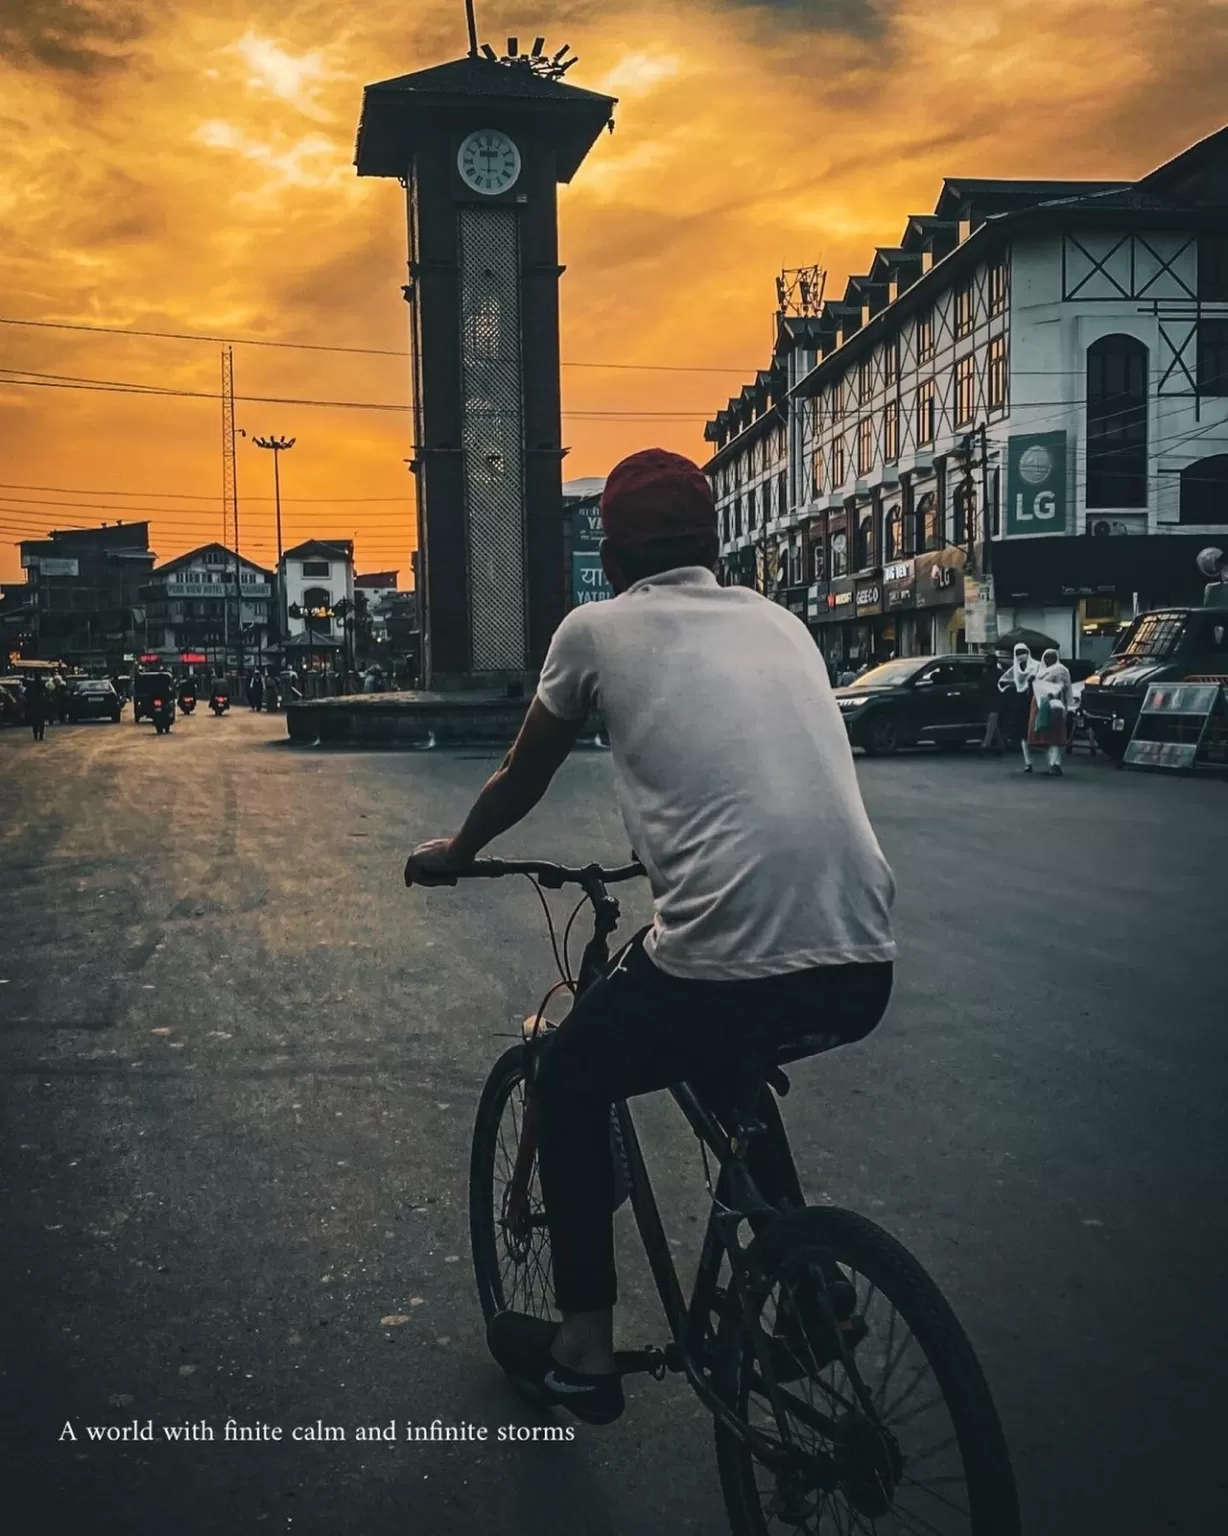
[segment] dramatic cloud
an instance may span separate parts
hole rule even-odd
[[[823,260],[834,288],[900,233],[907,213],[931,209],[944,175],[1134,177],[1223,123],[1228,44],[1225,0],[846,0],[566,0],[526,10],[520,0],[477,0],[482,37],[531,41],[546,10],[551,47],[569,42],[582,61],[569,79],[620,97],[616,127],[560,196],[567,475],[602,474],[619,455],[650,440],[702,456],[702,421],[768,357],[775,278],[781,268]],[[395,182],[358,181],[351,161],[362,85],[462,54],[467,43],[461,1],[250,0],[242,9],[204,0],[0,0],[0,202],[3,315],[398,351],[406,346],[404,195]],[[155,505],[154,540],[163,557],[221,533],[217,403],[43,387],[105,379],[215,392],[219,346],[0,326],[0,366],[59,376],[0,390],[0,577],[17,578],[12,539],[109,513],[29,486],[126,489],[128,498],[82,497],[127,518]],[[283,465],[287,536],[356,535],[362,564],[406,570],[413,536],[407,416],[345,407],[240,403],[239,425],[298,438]],[[239,394],[396,405],[407,399],[408,367],[401,357],[236,348]],[[272,558],[271,465],[244,440],[240,468],[245,551]],[[656,372],[591,364],[700,365],[714,371]]]
[[[15,0],[0,0],[0,59],[21,67],[40,66],[49,70],[91,75],[109,72],[125,61],[129,46],[144,33],[144,22],[136,7],[114,0]]]

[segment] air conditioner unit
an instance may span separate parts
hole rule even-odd
[[[1102,537],[1141,534],[1146,532],[1147,521],[1145,512],[1134,514],[1110,513],[1101,515],[1089,514],[1087,520],[1087,532],[1093,536]]]

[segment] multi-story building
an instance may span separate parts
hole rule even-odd
[[[388,601],[398,594],[398,571],[385,571],[360,574],[354,577],[356,601],[365,602],[367,626],[370,638],[373,642],[384,643],[388,637]]]
[[[744,387],[706,427],[705,436],[716,448],[706,467],[716,497],[720,543],[720,579],[727,584],[745,585],[795,604],[797,600],[792,590],[803,582],[800,542],[793,513],[797,493],[791,484],[790,419],[787,407],[788,394],[814,360],[813,320],[781,316],[770,366]]]
[[[21,613],[20,650],[24,656],[65,661],[73,666],[117,672],[132,664],[130,658],[144,645],[146,618],[142,590],[157,557],[149,548],[148,522],[116,523],[97,527],[50,531],[46,539],[21,541],[19,548],[28,594],[25,602],[10,588],[5,595]]]
[[[841,300],[822,306],[812,366],[773,404],[786,429],[790,455],[788,549],[802,548],[808,579],[807,616],[825,653],[842,660],[959,649],[1017,625],[1041,629],[1071,654],[1099,657],[1135,606],[1196,599],[1201,586],[1193,556],[1228,525],[1228,130],[1223,130],[1134,183],[947,180],[933,214],[910,216],[898,246],[879,248],[868,273],[850,279]],[[707,467],[723,505],[731,499],[729,460],[735,437],[720,447]],[[733,402],[707,430],[718,443]]]
[[[275,575],[219,543],[210,543],[168,561],[151,572],[143,596],[146,604],[147,650],[169,664],[188,654],[206,656],[208,664],[220,670],[261,664],[269,647],[275,615]]]
[[[285,653],[307,660],[322,660],[343,650],[354,602],[353,541],[348,539],[309,540],[286,551],[280,560],[279,581]],[[339,614],[335,609],[344,599],[345,606]]]

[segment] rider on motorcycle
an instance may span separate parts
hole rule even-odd
[[[613,1242],[614,1177],[608,1127],[611,1102],[687,1080],[726,1125],[748,1058],[794,1043],[815,1051],[866,1036],[887,1008],[896,951],[889,914],[896,886],[864,811],[847,736],[821,655],[797,617],[745,587],[719,587],[713,572],[719,548],[712,489],[697,465],[655,448],[632,456],[613,469],[603,493],[601,557],[616,598],[572,610],[554,634],[534,699],[512,751],[480,794],[458,834],[415,847],[404,870],[407,884],[451,884],[488,842],[518,823],[539,802],[593,710],[600,709],[612,752],[615,788],[627,833],[649,877],[656,914],[542,1045],[535,1082],[539,1167],[561,1325],[508,1311],[492,1319],[488,1343],[503,1368],[590,1423],[609,1423],[625,1406],[613,1352],[612,1311],[617,1292]],[[765,1087],[756,1115],[769,1131],[752,1142],[747,1164],[767,1200],[801,1205],[803,1197],[774,1099]]]

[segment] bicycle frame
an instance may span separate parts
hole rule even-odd
[[[738,1233],[744,1219],[777,1217],[782,1213],[763,1198],[745,1164],[745,1152],[752,1138],[765,1130],[751,1118],[762,1079],[751,1077],[727,1135],[686,1082],[668,1089],[699,1141],[714,1154],[719,1171],[690,1303],[684,1297],[628,1103],[618,1100],[613,1106],[627,1164],[630,1202],[672,1337],[668,1349],[619,1352],[623,1372],[647,1371],[659,1378],[668,1370],[683,1372],[707,1409],[766,1465],[782,1471],[798,1464],[802,1454],[793,1447],[788,1414],[821,1432],[835,1432],[835,1420],[779,1386],[749,1294],[750,1275]],[[773,1442],[738,1416],[726,1402],[704,1368],[712,1317],[720,1298],[719,1279],[724,1256],[729,1258],[734,1290],[744,1311],[757,1363],[783,1442]],[[478,861],[468,873],[477,876],[530,875],[549,889],[579,883],[593,906],[594,928],[582,955],[575,991],[579,997],[606,974],[610,966],[609,939],[619,924],[619,902],[608,893],[607,883],[644,873],[638,862],[609,872],[593,864],[577,871],[541,862]],[[527,1073],[524,1115],[516,1158],[504,1205],[504,1221],[515,1231],[528,1197],[536,1151],[536,1114],[531,1089],[531,1073]],[[807,1458],[811,1474],[826,1465],[836,1477],[834,1459],[811,1452]],[[763,1075],[784,1093],[788,1082],[777,1067]],[[824,1287],[821,1302],[826,1321],[840,1336]],[[867,1396],[854,1367],[849,1374],[860,1397]],[[524,1047],[532,1053],[539,1041],[533,1034]],[[841,1343],[846,1367],[852,1366]]]

